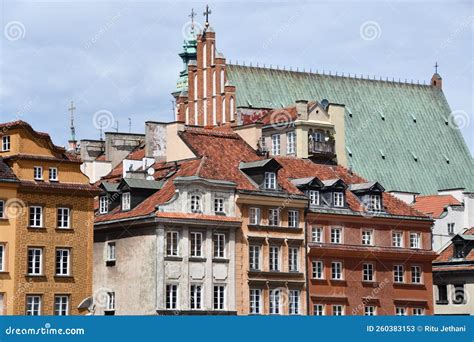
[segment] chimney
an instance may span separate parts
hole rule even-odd
[[[149,158],[153,158],[158,161],[166,160],[167,148],[167,124],[158,122],[147,121],[145,124],[145,157]]]
[[[306,100],[297,100],[296,103],[296,109],[298,117],[298,120],[308,121],[308,101]]]

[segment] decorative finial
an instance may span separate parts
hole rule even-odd
[[[435,73],[438,73],[438,68],[439,66],[437,62],[436,62],[434,66],[435,69]]]
[[[207,28],[209,25],[209,14],[212,14],[212,11],[210,10],[208,5],[206,5],[206,9],[204,13],[203,11],[203,15],[205,16],[205,27]]]
[[[194,31],[194,19],[197,14],[196,15],[196,11],[195,13],[193,7],[192,10],[189,16],[187,17],[191,18],[191,27]]]
[[[74,116],[74,112],[76,109],[76,107],[74,107],[73,101],[71,101],[70,108],[67,110],[71,112],[70,123],[71,137],[71,141],[76,141],[75,137],[75,133]]]

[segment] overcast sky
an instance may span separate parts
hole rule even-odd
[[[69,103],[74,100],[76,108],[76,131],[79,139],[100,137],[94,119],[94,113],[105,113],[119,122],[119,131],[128,131],[128,118],[132,117],[132,131],[143,132],[145,120],[166,121],[173,120],[171,98],[182,65],[179,57],[191,7],[198,13],[197,20],[202,24],[205,2],[155,1],[2,1],[0,72],[0,122],[21,119],[32,124],[35,129],[49,132],[56,144],[65,145],[69,136]],[[438,61],[444,91],[470,149],[474,152],[473,123],[473,30],[474,14],[472,1],[327,1],[257,2],[234,1],[210,2],[211,11],[210,22],[216,32],[217,47],[228,60],[326,71],[362,74],[429,82],[434,70],[434,63]]]

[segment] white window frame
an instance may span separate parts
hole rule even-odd
[[[421,249],[421,233],[417,232],[410,232],[410,248],[413,249]],[[416,237],[416,239],[413,239],[413,237]]]
[[[404,246],[404,235],[402,231],[393,231],[392,234],[392,247],[401,248],[405,247]]]
[[[281,293],[281,289],[270,289],[269,292],[269,314],[272,315],[281,315],[282,313]]]
[[[71,274],[71,249],[69,248],[57,248],[56,250],[55,273],[56,276],[70,276]]]
[[[178,231],[172,230],[166,232],[166,256],[172,257],[179,256],[180,251],[179,250],[180,235]]]
[[[249,268],[252,270],[260,270],[261,268],[261,245],[251,245],[253,244],[249,245]]]
[[[106,304],[105,311],[115,311],[116,307],[116,296],[114,291],[108,291],[106,295]]]
[[[332,315],[335,316],[344,316],[345,314],[345,305],[339,304],[333,304],[332,307]],[[337,311],[337,315],[336,313]]]
[[[270,208],[268,211],[268,222],[269,226],[273,226],[276,227],[280,226],[280,209],[278,208]]]
[[[344,280],[344,269],[343,262],[341,261],[332,261],[331,264],[331,280]]]
[[[416,284],[423,284],[423,273],[422,266],[420,265],[411,265],[410,269],[411,271],[411,283]]]
[[[64,207],[58,207],[57,210],[57,228],[60,229],[70,229],[71,227],[70,223],[71,219],[71,212],[70,208]]]
[[[279,272],[281,268],[280,262],[281,256],[280,257],[281,251],[281,246],[274,245],[270,245],[272,246],[269,246],[269,270],[272,272]]]
[[[260,208],[254,207],[250,207],[249,210],[249,224],[252,225],[260,225],[261,219],[261,213]]]
[[[416,307],[412,309],[412,312],[413,316],[423,316],[425,315],[425,311],[424,308]]]
[[[288,226],[291,228],[299,228],[299,211],[297,210],[288,210]]]
[[[371,211],[381,211],[382,209],[382,196],[379,194],[372,194],[370,195],[369,196],[369,205],[368,209]]]
[[[276,190],[277,188],[277,180],[276,173],[274,172],[265,172],[264,185],[265,189],[270,190]]]
[[[225,259],[226,257],[226,234],[222,233],[214,233],[213,236],[213,255],[215,259]]]
[[[5,272],[6,270],[6,244],[4,243],[0,243],[0,272]]]
[[[0,200],[0,219],[2,219],[6,218],[5,209],[5,202],[4,200]]]
[[[42,276],[43,274],[43,248],[37,247],[28,247],[27,251],[28,265],[27,269],[28,275],[33,276]],[[34,252],[31,259],[30,257],[30,251]],[[32,271],[31,273],[30,271],[30,267]],[[37,272],[36,269],[40,269]]]
[[[291,132],[287,132],[287,153],[288,155],[297,153],[296,152],[296,132],[294,131],[289,131]]]
[[[400,264],[397,264],[393,265],[393,279],[394,283],[405,283],[405,269],[404,265]],[[401,271],[401,275],[400,273]]]
[[[225,213],[225,199],[222,197],[215,197],[214,200],[214,211],[216,214],[220,214]]]
[[[49,170],[49,181],[56,182],[58,181],[58,168],[56,167],[50,167]]]
[[[362,230],[362,245],[369,246],[373,246],[374,244],[374,230],[372,229],[366,229]]]
[[[323,243],[324,241],[324,228],[322,227],[314,227],[313,225],[312,230],[312,242],[319,243]]]
[[[55,295],[54,298],[54,314],[60,316],[68,316],[69,314],[69,295]]]
[[[202,308],[202,301],[203,303],[202,297],[203,293],[202,288],[202,284],[196,284],[192,283],[190,287],[190,300],[189,298],[190,305],[190,309],[193,310],[201,310]]]
[[[407,315],[407,311],[406,307],[404,307],[396,306],[395,309],[395,315],[398,316],[405,316]]]
[[[27,295],[26,298],[26,315],[29,316],[38,316],[42,314],[42,296],[40,295]]]
[[[365,282],[374,282],[375,280],[375,267],[374,263],[363,263],[362,281]]]
[[[281,138],[279,133],[277,133],[271,135],[271,140],[272,144],[271,147],[272,155],[276,156],[281,154]]]
[[[367,316],[376,316],[377,314],[377,310],[376,306],[370,305],[365,305],[364,308],[364,315]]]
[[[300,291],[298,290],[289,290],[289,315],[299,315],[300,313]]]
[[[251,288],[249,292],[249,313],[252,315],[258,315],[262,314],[262,290],[260,289]]]
[[[320,280],[325,279],[324,274],[324,261],[322,260],[318,260],[314,259],[316,260],[312,260],[312,279],[315,279]]]
[[[318,316],[325,316],[325,305],[320,303],[315,303],[313,306],[313,315]]]
[[[320,192],[317,190],[309,190],[308,193],[310,205],[320,205]]]
[[[225,310],[226,308],[226,286],[223,284],[214,284],[213,287],[213,309],[216,310]],[[217,292],[217,297],[216,295]]]
[[[338,192],[334,192],[333,195],[333,203],[334,207],[339,207],[337,208],[344,207],[344,192],[340,192],[340,191]]]
[[[43,207],[41,206],[30,206],[29,209],[29,227],[36,228],[42,228],[43,226]]]
[[[104,214],[108,213],[109,207],[108,196],[106,195],[102,195],[104,196],[100,196],[99,201],[99,214]]]
[[[288,268],[289,272],[299,272],[299,248],[297,247],[289,247],[288,250]]]
[[[451,222],[447,223],[447,229],[448,235],[454,235],[455,233],[455,224],[454,222]]]
[[[43,167],[41,166],[34,166],[34,180],[39,180],[39,181],[43,180]]]
[[[114,241],[108,241],[106,244],[106,261],[116,261],[116,242]]]
[[[11,147],[11,140],[10,135],[6,135],[2,136],[2,152],[5,152],[10,151]]]
[[[179,288],[178,284],[170,283],[172,284],[166,284],[165,289],[166,293],[165,298],[165,306],[167,310],[174,310],[178,309],[179,305]]]
[[[342,244],[343,242],[343,235],[342,237],[343,232],[342,228],[336,227],[331,227],[331,243],[334,244]],[[339,233],[336,233],[337,232]]]
[[[202,257],[203,255],[202,250],[203,240],[203,236],[202,232],[190,232],[190,256],[193,257]]]
[[[201,213],[202,211],[202,196],[198,194],[191,194],[190,199],[190,211],[193,213]]]
[[[129,192],[124,192],[121,199],[122,199],[121,203],[122,211],[129,211],[131,208],[131,193]]]

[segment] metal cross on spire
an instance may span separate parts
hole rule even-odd
[[[212,11],[210,10],[208,5],[206,5],[206,9],[203,13],[203,15],[204,15],[206,19],[205,24],[207,26],[209,26],[209,14],[212,14]]]
[[[191,19],[191,27],[194,28],[194,19],[196,16],[197,15],[196,12],[195,13],[193,7],[191,13],[188,17],[192,18]]]
[[[439,66],[437,62],[436,62],[434,66],[435,69],[435,73],[438,73],[438,68]]]
[[[71,120],[70,126],[71,134],[71,141],[75,141],[75,134],[74,117],[74,112],[76,109],[76,107],[74,107],[73,101],[71,101],[70,108],[67,110],[71,112],[71,116],[70,120]]]

